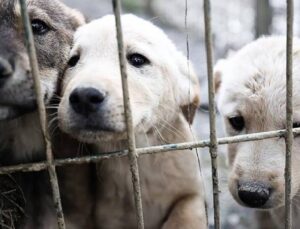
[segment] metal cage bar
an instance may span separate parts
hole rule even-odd
[[[210,0],[204,0],[204,14],[205,36],[205,44],[206,50],[207,68],[208,86],[209,106],[209,111],[210,133],[210,143],[209,148],[211,159],[212,178],[213,192],[214,219],[214,229],[220,229],[220,216],[219,193],[218,168],[218,154],[217,150],[218,146],[217,142],[215,120],[216,115],[215,102],[215,92],[213,76],[213,46],[212,41],[211,18],[211,11]]]
[[[286,151],[285,174],[285,229],[292,229],[292,220],[291,215],[292,217],[291,181],[292,180],[291,173],[291,158],[293,143],[293,139],[294,137],[292,129],[293,129],[293,31],[294,9],[294,4],[293,0],[287,0],[287,21],[286,44],[286,129],[287,129],[285,141],[286,143]]]
[[[29,61],[30,59],[31,70],[33,78],[37,101],[40,123],[44,137],[46,145],[47,168],[49,173],[51,186],[53,195],[53,199],[56,210],[58,221],[58,225],[59,229],[65,229],[65,224],[60,195],[58,181],[55,166],[53,162],[53,156],[51,148],[51,143],[48,132],[47,124],[46,111],[41,90],[41,86],[39,78],[39,72],[37,59],[36,52],[34,44],[34,40],[29,17],[27,10],[27,6],[25,0],[19,0],[21,8],[22,20],[25,32],[26,43],[28,51]]]
[[[201,141],[181,143],[179,144],[172,144],[141,148],[137,148],[136,153],[140,156],[151,154],[169,152],[179,150],[183,150],[197,148],[204,148],[210,146],[210,140],[201,140]],[[74,164],[97,163],[104,159],[108,159],[112,158],[123,157],[128,155],[128,150],[121,151],[104,153],[92,156],[70,158],[64,159],[58,159],[54,160],[54,166],[62,166]],[[278,131],[273,131],[257,133],[243,135],[231,137],[218,138],[217,141],[218,145],[230,144],[235,143],[252,141],[256,141],[273,138],[284,137],[286,136],[286,130],[276,130]],[[37,163],[31,163],[0,167],[0,175],[18,172],[26,172],[39,171],[47,169],[47,162],[39,162]],[[300,135],[300,128],[293,128],[294,137]]]
[[[120,0],[112,0],[116,26],[117,38],[119,59],[120,63],[120,69],[122,81],[122,86],[124,105],[126,125],[127,129],[128,151],[128,156],[132,178],[133,187],[136,212],[137,220],[137,229],[144,229],[144,223],[142,205],[141,189],[140,184],[139,174],[138,159],[138,155],[136,151],[135,136],[133,126],[132,113],[129,94],[128,81],[127,69],[126,62],[123,39],[121,19],[121,5]]]

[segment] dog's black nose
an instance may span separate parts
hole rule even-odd
[[[4,84],[7,79],[13,74],[13,70],[11,65],[10,64],[7,60],[3,59],[0,56],[0,86]]]
[[[77,88],[75,89],[74,89],[69,98],[69,101],[71,106],[76,113],[81,114],[87,116],[92,113],[97,111],[100,107],[105,98],[104,94],[98,90],[94,88]]]
[[[238,184],[238,194],[241,201],[248,206],[254,208],[259,208],[263,206],[268,200],[270,198],[271,192],[271,188],[267,185],[263,183],[257,182],[244,182]]]

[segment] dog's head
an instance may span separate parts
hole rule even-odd
[[[62,92],[62,98],[58,113],[61,129],[79,139],[86,142],[92,142],[100,140],[108,140],[123,139],[126,135],[121,78],[120,71],[114,17],[109,15],[84,26],[77,31],[69,63],[69,68],[66,72]],[[158,28],[149,22],[132,15],[124,15],[122,18],[125,52],[126,50],[127,69],[134,127],[136,132],[142,131],[147,132],[160,123],[164,126],[180,112],[189,110],[191,115],[185,114],[188,120],[192,120],[193,112],[199,101],[198,94],[198,81],[190,65],[189,69],[187,60],[175,47],[165,34]],[[185,109],[191,104],[190,109]]]
[[[0,120],[11,119],[32,111],[36,109],[36,99],[30,70],[30,66],[25,44],[25,40],[23,26],[21,20],[21,14],[19,1],[15,0],[2,0],[0,3],[0,91]],[[39,66],[42,90],[45,102],[49,102],[55,91],[57,80],[66,65],[74,31],[84,20],[80,13],[67,7],[56,0],[51,1],[43,0],[27,0],[28,10],[33,31]]]
[[[285,87],[286,67],[286,45],[284,37],[270,37],[268,38],[262,38],[246,46],[239,51],[232,57],[226,60],[222,60],[215,66],[215,80],[218,93],[218,107],[224,119],[227,134],[231,136],[245,134],[283,129],[285,128],[286,118],[286,91]],[[231,172],[229,179],[229,183],[230,191],[236,200],[243,205],[250,207],[264,209],[275,208],[284,205],[284,197],[285,181],[284,177],[285,159],[285,142],[283,138],[276,138],[258,141],[230,144],[228,148],[229,157],[229,161]],[[294,55],[294,127],[300,126],[300,43],[298,39],[295,39],[293,57]],[[292,166],[292,194],[295,196],[300,186],[300,178],[298,169],[300,165],[300,157],[298,153],[300,145],[300,139],[296,137],[293,145]]]

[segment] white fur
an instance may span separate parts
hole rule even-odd
[[[198,80],[192,69],[188,70],[188,62],[162,31],[150,23],[132,15],[124,15],[122,19],[124,42],[126,54],[135,53],[143,54],[150,60],[150,64],[137,68],[127,63],[128,73],[129,89],[133,114],[133,121],[137,147],[142,147],[167,143],[175,143],[193,140],[187,121],[180,108],[190,104],[199,105]],[[75,36],[74,47],[70,55],[80,54],[80,60],[77,65],[66,72],[61,102],[58,113],[61,128],[72,136],[85,142],[94,143],[97,152],[103,152],[119,150],[126,147],[126,134],[122,90],[116,39],[114,16],[109,15],[80,28]],[[176,151],[171,153],[144,156],[139,159],[140,171],[146,228],[161,228],[165,229],[182,228],[206,228],[206,221],[202,185],[195,153],[187,151]],[[99,179],[97,186],[97,199],[95,203],[95,210],[96,224],[102,228],[134,228],[136,224],[134,206],[132,196],[132,188],[131,177],[127,158],[116,159],[104,161],[98,165]],[[105,102],[101,103],[101,111],[95,113],[90,113],[88,118],[78,115],[69,104],[69,97],[73,90],[82,87],[91,87],[106,94]],[[89,130],[86,124],[93,121],[95,129]],[[101,126],[105,125],[111,130],[104,130]]]
[[[193,100],[198,96],[198,84],[192,69],[189,75],[187,68],[188,62],[176,49],[172,42],[168,39],[162,31],[148,22],[138,19],[130,14],[124,17],[124,30],[125,49],[127,53],[132,53],[137,52],[146,55],[151,62],[150,66],[140,69],[128,65],[129,84],[131,89],[131,103],[133,111],[133,124],[141,131],[147,130],[154,125],[157,114],[172,116],[173,114],[168,108],[176,109],[194,102]],[[115,94],[112,99],[107,101],[107,106],[111,109],[105,113],[104,117],[110,127],[115,128],[120,132],[125,132],[125,123],[122,116],[123,112],[123,102],[120,72],[118,65],[119,63],[116,46],[115,31],[111,29],[114,22],[110,15],[99,20],[94,21],[85,26],[81,27],[75,35],[74,46],[71,52],[71,56],[80,53],[80,60],[77,66],[68,70],[65,76],[64,98],[62,100],[61,108],[58,113],[61,120],[62,127],[65,131],[78,138],[85,141],[90,141],[92,136],[85,132],[79,131],[75,128],[78,124],[76,117],[69,117],[73,115],[71,112],[66,112],[70,109],[68,99],[71,92],[77,87],[91,87],[98,88],[105,93],[109,92]],[[143,32],[136,33],[137,27],[143,28]],[[161,107],[161,100],[165,100],[166,107]],[[109,134],[105,133],[102,137],[107,138]],[[169,74],[172,78],[164,76]],[[142,123],[144,127],[141,129]]]
[[[284,37],[265,37],[251,43],[243,48],[234,55],[228,59],[219,61],[215,68],[216,83],[220,85],[218,89],[218,100],[217,104],[221,114],[224,118],[227,135],[236,135],[283,129],[285,128],[286,116],[286,91],[285,87],[286,67],[286,41]],[[241,202],[237,194],[237,182],[242,181],[260,181],[270,184],[273,190],[270,198],[263,208],[269,209],[275,218],[281,216],[280,221],[284,222],[282,213],[282,209],[284,204],[284,192],[285,144],[284,139],[275,138],[258,141],[238,143],[229,145],[229,161],[231,172],[229,179],[229,187],[232,194],[237,201]],[[294,60],[293,74],[294,84],[294,122],[300,122],[300,41],[295,37],[293,54]],[[300,175],[299,171],[300,159],[298,152],[300,147],[300,139],[296,137],[294,141],[292,159],[292,194],[295,202],[293,205],[297,210],[297,204],[296,200],[300,185]],[[234,116],[243,116],[245,121],[245,128],[240,132],[234,130],[228,121],[229,118]],[[295,217],[294,226],[298,225]]]

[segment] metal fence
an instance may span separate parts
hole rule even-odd
[[[281,130],[221,138],[216,138],[215,118],[216,114],[215,110],[213,74],[213,51],[211,25],[210,0],[205,0],[203,5],[205,26],[205,37],[207,60],[207,71],[209,86],[208,92],[209,94],[210,139],[206,140],[190,142],[178,144],[172,144],[142,148],[136,148],[134,134],[128,89],[127,75],[122,32],[120,12],[120,0],[112,0],[116,23],[119,57],[122,80],[124,103],[128,141],[128,150],[109,153],[103,153],[99,155],[55,160],[52,155],[50,138],[48,132],[47,126],[45,105],[41,93],[41,88],[39,78],[39,73],[32,32],[31,25],[27,11],[26,0],[19,0],[21,6],[21,10],[32,73],[36,92],[40,121],[46,144],[46,149],[47,160],[44,162],[25,164],[3,167],[0,168],[0,175],[18,172],[24,172],[48,170],[53,194],[53,199],[56,209],[59,229],[64,229],[65,225],[56,171],[56,167],[71,164],[95,163],[104,159],[128,156],[130,163],[130,168],[132,175],[132,179],[134,190],[134,196],[137,219],[137,229],[143,229],[144,227],[140,183],[139,178],[138,157],[147,154],[163,153],[163,152],[188,149],[209,147],[211,156],[213,189],[214,217],[214,225],[216,229],[220,229],[220,216],[219,189],[217,159],[217,145],[226,144],[280,137],[284,137],[286,141],[285,193],[285,228],[290,229],[292,225],[291,214],[291,155],[293,140],[294,136],[300,134],[300,128],[293,129],[292,84],[293,86],[292,73],[293,62],[292,58],[293,36],[293,0],[287,0],[287,14],[286,73],[286,129]]]

